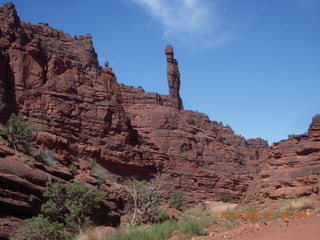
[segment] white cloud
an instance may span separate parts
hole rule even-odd
[[[136,4],[146,11],[152,18],[155,22],[160,24],[163,28],[163,33],[162,35],[163,39],[169,42],[182,43],[197,48],[204,48],[220,46],[228,42],[234,38],[231,32],[224,30],[221,21],[218,11],[218,6],[213,4],[217,1],[212,0],[208,1],[209,0],[129,0]]]

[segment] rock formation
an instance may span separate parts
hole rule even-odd
[[[173,107],[179,110],[183,109],[183,105],[182,100],[179,93],[180,89],[180,74],[178,66],[178,62],[174,57],[174,53],[173,48],[170,44],[165,47],[165,53],[167,61],[167,77],[169,89],[169,96],[171,97],[172,101],[172,107]]]
[[[249,189],[250,189],[243,200],[244,203],[250,203],[266,205],[274,201],[276,202],[285,198],[293,198],[316,195],[320,193],[320,115],[318,114],[313,118],[307,133],[300,135],[295,135],[286,140],[283,140],[275,144],[269,149],[268,154],[263,157],[258,176],[255,179]]]
[[[78,164],[91,158],[96,158],[98,162],[110,172],[118,175],[120,180],[130,176],[149,178],[155,173],[160,173],[171,179],[178,179],[180,190],[184,191],[189,203],[205,200],[217,200],[222,193],[231,193],[237,201],[243,196],[252,180],[252,174],[256,173],[258,160],[267,147],[266,141],[259,139],[247,140],[235,134],[231,128],[210,120],[206,115],[190,111],[184,111],[181,99],[179,95],[180,77],[177,61],[174,59],[172,47],[166,47],[168,70],[169,95],[146,92],[141,88],[136,88],[118,84],[114,73],[107,62],[104,67],[99,67],[90,35],[73,37],[44,23],[34,25],[20,21],[13,4],[7,2],[0,10],[0,100],[6,102],[6,108],[0,118],[2,122],[6,120],[11,112],[21,111],[29,121],[45,126],[46,132],[37,135],[36,143],[43,148],[54,150],[60,165],[67,166],[71,163]],[[1,191],[7,193],[4,201],[17,200],[28,213],[23,216],[7,211],[2,217],[7,223],[10,217],[20,218],[27,217],[36,212],[37,208],[33,204],[39,202],[43,182],[54,174],[46,168],[42,181],[30,181],[18,172],[11,172],[1,178]],[[0,152],[1,168],[5,169],[18,162]],[[27,186],[19,196],[17,192],[23,181]],[[36,198],[30,197],[31,192],[37,192]]]

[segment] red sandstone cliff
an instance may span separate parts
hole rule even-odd
[[[231,128],[210,120],[206,115],[190,111],[184,111],[182,101],[179,94],[180,78],[177,62],[173,57],[173,49],[167,50],[169,96],[146,92],[141,88],[128,87],[117,83],[115,75],[109,66],[99,67],[90,35],[74,37],[52,28],[47,24],[30,24],[20,21],[13,4],[8,2],[0,10],[0,100],[6,103],[6,108],[0,118],[3,122],[11,112],[21,111],[29,121],[45,126],[47,133],[38,134],[36,143],[44,148],[56,150],[58,161],[61,166],[87,159],[91,157],[97,159],[99,163],[111,172],[122,177],[131,176],[138,176],[146,178],[157,172],[178,180],[180,189],[185,192],[189,202],[217,199],[222,193],[232,193],[237,201],[243,196],[256,171],[259,157],[267,147],[266,141],[259,139],[246,140],[242,137],[235,135]],[[8,187],[8,182],[14,181],[17,187],[24,179],[24,175],[20,176],[18,172],[9,172],[11,178],[3,177],[0,188],[4,191],[13,191],[8,196],[14,199],[16,191]],[[4,170],[7,166],[14,164],[6,155],[0,156],[1,163]],[[17,198],[22,203],[29,204],[29,191],[25,189],[26,194]],[[5,216],[28,217],[37,211],[20,215],[9,211]],[[41,196],[41,184],[33,187],[38,190],[37,199]],[[14,208],[14,202],[7,201],[7,209]],[[46,177],[51,174],[49,170],[45,170]],[[32,186],[32,181],[26,184]]]
[[[250,203],[264,205],[266,206],[285,198],[295,198],[305,196],[317,196],[320,192],[320,114],[314,116],[307,133],[300,135],[296,135],[286,140],[283,140],[271,146],[268,152],[261,160],[262,161],[258,175],[252,183],[246,195],[243,200],[244,203]]]

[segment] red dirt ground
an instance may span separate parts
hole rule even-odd
[[[305,218],[292,217],[291,219],[279,219],[271,221],[264,223],[259,222],[255,223],[248,222],[241,226],[231,230],[218,233],[214,232],[209,233],[209,236],[197,237],[192,238],[192,240],[223,240],[227,239],[240,240],[320,240],[320,210],[314,210],[307,213],[309,215]]]

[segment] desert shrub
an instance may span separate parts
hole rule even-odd
[[[288,199],[283,202],[281,208],[279,209],[283,212],[293,212],[294,210],[301,211],[299,210],[309,209],[313,209],[314,207],[313,202],[312,204],[311,200],[306,197],[302,197],[300,198],[292,199]]]
[[[76,171],[78,168],[74,163],[72,163],[68,166],[70,170]]]
[[[181,210],[182,207],[184,202],[184,197],[183,193],[179,191],[174,191],[176,192],[173,192],[168,201],[168,205],[171,207],[175,208],[179,210]]]
[[[174,221],[170,220],[165,222],[157,224],[154,224],[150,226],[140,226],[132,227],[128,229],[121,229],[117,230],[115,234],[106,236],[105,240],[161,240],[168,239],[173,232],[178,229],[178,224]]]
[[[45,189],[43,196],[49,200],[41,206],[41,210],[44,215],[48,217],[54,222],[58,222],[63,224],[72,232],[77,232],[86,226],[92,223],[90,217],[94,209],[99,208],[99,202],[107,195],[96,187],[92,187],[88,188],[84,186],[78,182],[68,182],[64,184],[60,183],[54,183],[48,182]]]
[[[294,134],[288,134],[288,137],[289,139],[294,137],[296,135]]]
[[[22,114],[20,113],[17,114],[13,113],[1,131],[1,134],[6,136],[11,146],[17,149],[17,145],[19,144],[23,144],[29,141],[32,133],[38,131],[42,131],[42,128],[36,125],[29,122],[23,120]]]
[[[29,160],[28,159],[25,163],[29,166],[33,168],[35,167],[35,165],[33,161]]]
[[[225,193],[227,194],[222,194],[220,197],[220,201],[225,202],[229,202],[233,200],[233,196],[229,193]]]
[[[206,204],[203,202],[201,202],[194,207],[186,209],[185,213],[186,213],[187,216],[195,217],[199,218],[202,217],[207,214],[206,210],[207,208]]]
[[[209,218],[187,218],[179,225],[181,225],[181,229],[185,231],[189,237],[196,236],[202,236],[207,235],[207,231],[203,228],[209,221]]]
[[[107,175],[107,171],[104,169],[100,167],[95,166],[93,169],[93,170],[96,175],[96,179],[98,184],[100,184],[104,183]]]
[[[229,230],[234,228],[240,225],[240,222],[236,220],[231,220],[233,221],[228,221],[224,222],[221,224],[225,229]]]
[[[89,188],[84,186],[78,182],[56,183],[47,182],[43,196],[49,200],[43,204],[42,203],[41,210],[42,214],[27,220],[16,231],[11,240],[56,240],[71,239],[74,235],[78,233],[92,222],[90,217],[95,209],[99,208],[100,201],[107,195],[95,187],[91,187]]]
[[[170,218],[166,212],[164,210],[160,209],[156,211],[155,210],[154,217],[153,215],[151,221],[157,223],[165,222],[166,221],[170,219]]]
[[[88,164],[89,166],[92,170],[96,167],[97,163],[96,159],[95,158],[91,158],[88,160]]]
[[[28,142],[23,142],[25,143],[21,143],[21,147],[23,148],[22,151],[24,150],[24,152],[28,153],[30,156],[35,150],[35,149],[34,145]]]
[[[54,150],[50,150],[47,149],[40,151],[40,153],[32,157],[37,161],[45,164],[53,168],[56,168],[57,166],[58,161],[55,158],[55,152]]]
[[[130,180],[128,185],[124,186],[126,191],[130,194],[131,198],[129,203],[127,205],[127,211],[131,213],[132,216],[130,224],[133,225],[138,225],[143,223],[152,222],[152,220],[159,208],[160,204],[164,203],[165,199],[167,199],[170,193],[173,186],[172,186],[165,181],[165,179],[159,176],[157,176],[148,182],[146,181]]]
[[[64,239],[63,234],[62,236],[63,225],[59,223],[50,221],[49,218],[47,218],[41,215],[38,216],[24,221],[23,225],[22,225],[14,231],[14,236],[9,239],[12,240],[54,240],[58,239],[60,240]]]

